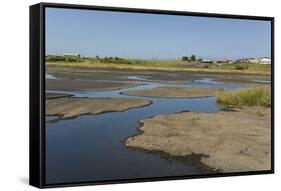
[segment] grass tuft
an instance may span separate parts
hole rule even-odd
[[[219,105],[230,106],[259,106],[270,107],[271,105],[271,89],[268,87],[254,87],[250,88],[244,88],[237,90],[224,90],[216,92],[216,98],[217,102]]]

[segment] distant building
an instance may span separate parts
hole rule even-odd
[[[262,64],[271,64],[271,58],[267,57],[263,57],[259,59],[259,63]]]
[[[80,54],[76,53],[64,53],[63,56],[66,57],[79,58],[80,58]]]
[[[181,61],[189,61],[191,59],[189,57],[185,56],[182,57],[178,60]]]
[[[243,58],[236,60],[236,63],[250,63],[255,64],[253,63],[258,64],[271,64],[271,58],[267,57],[263,57],[258,59],[256,58]]]
[[[247,61],[247,63],[256,63],[256,64],[260,62],[260,60],[255,58],[249,58]]]
[[[221,64],[225,63],[229,63],[231,61],[227,59],[218,59],[220,60],[216,60],[216,62]]]
[[[210,64],[214,62],[211,60],[205,59],[201,59],[201,61],[199,62],[204,63],[210,63]]]
[[[248,58],[240,58],[235,61],[237,63],[247,63],[248,62]]]
[[[239,59],[238,59],[234,62],[239,63],[259,63],[259,59],[253,58],[241,58]]]

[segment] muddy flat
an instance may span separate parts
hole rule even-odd
[[[141,99],[119,98],[83,98],[65,97],[60,98],[52,99],[46,99],[46,115],[53,116],[60,116],[61,119],[78,117],[76,116],[87,114],[96,114],[108,112],[123,111],[132,108],[147,106],[151,103],[149,100]]]
[[[161,87],[148,89],[142,90],[134,90],[122,92],[123,94],[133,96],[155,97],[164,98],[192,98],[207,97],[214,96],[216,91],[220,90],[216,88],[207,88],[187,87],[178,87],[168,86],[166,87]]]
[[[237,84],[242,83],[252,84],[254,85],[259,84],[270,83],[271,81],[271,76],[269,75],[247,75],[238,74],[234,75],[221,75],[217,76],[216,81],[226,83],[232,83]]]
[[[90,81],[62,79],[58,79],[56,80],[46,80],[46,88],[49,90],[71,91],[76,91],[80,90],[85,91],[94,91],[113,90],[131,87],[139,85],[141,85],[141,83],[137,82],[112,82],[94,81]]]
[[[163,115],[159,115],[152,118],[141,120],[140,134],[129,138],[124,143],[130,147],[135,147],[152,151],[162,151],[173,156],[185,156],[193,154],[201,154],[205,156],[200,159],[204,164],[214,169],[218,169],[224,172],[237,172],[263,170],[267,170],[271,169],[271,109],[262,107],[243,107],[245,108],[235,109],[228,111],[221,111],[217,113],[201,113],[187,112]]]
[[[124,81],[128,81],[128,77],[131,76],[143,77],[147,81],[159,82],[164,83],[177,83],[190,81],[194,80],[198,80],[204,78],[213,78],[217,81],[231,83],[256,83],[264,81],[271,81],[271,75],[267,74],[246,74],[226,73],[222,73],[192,72],[170,71],[141,70],[117,69],[100,69],[82,68],[60,67],[52,67],[48,66],[46,72],[55,76],[56,77],[66,79],[74,79],[97,80],[105,80]],[[259,82],[253,82],[257,80]]]
[[[53,99],[67,97],[72,96],[68,94],[58,93],[46,93],[45,95],[45,99]]]
[[[132,76],[141,77],[145,79],[145,81],[150,81],[168,83],[176,83],[186,81],[190,81],[196,79],[201,79],[192,73],[180,72],[155,71],[146,70],[144,71],[131,70],[109,69],[88,69],[78,68],[56,67],[47,67],[47,73],[51,74],[59,78],[68,79],[74,79],[97,80],[104,80],[125,81],[129,80],[134,81],[133,79],[128,79]]]

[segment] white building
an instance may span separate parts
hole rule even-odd
[[[252,58],[250,58],[246,61],[249,63],[260,63],[260,60],[258,59]]]
[[[267,57],[262,57],[264,58],[260,58],[259,61],[260,64],[271,64],[271,58]]]
[[[63,56],[66,57],[75,57],[80,58],[80,54],[76,53],[64,53]]]
[[[211,60],[205,59],[203,59],[202,58],[201,63],[213,63],[213,61]]]

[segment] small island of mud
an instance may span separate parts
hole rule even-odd
[[[203,113],[185,112],[173,114],[159,115],[149,119],[141,120],[142,125],[139,130],[141,134],[129,138],[125,140],[126,146],[143,149],[151,151],[161,151],[173,156],[186,156],[194,154],[198,154],[202,155],[201,162],[215,170],[220,170],[224,172],[235,172],[265,170],[271,169],[271,108],[256,106],[252,107],[235,108],[230,110],[221,111],[217,113]]]
[[[80,115],[89,114],[96,114],[108,112],[113,112],[122,111],[133,108],[146,106],[152,103],[149,100],[143,99],[117,98],[85,98],[65,97],[61,97],[57,98],[52,98],[46,99],[46,116],[60,116],[61,119],[72,118],[76,117]]]
[[[69,94],[59,93],[48,93],[48,91],[45,95],[45,99],[53,99],[67,97],[73,96]]]
[[[148,89],[140,90],[134,90],[122,92],[124,95],[135,96],[153,97],[168,98],[191,98],[206,97],[210,97],[215,95],[215,92],[219,90],[220,89],[215,88],[211,88],[185,87],[165,86],[167,87],[160,87]]]

